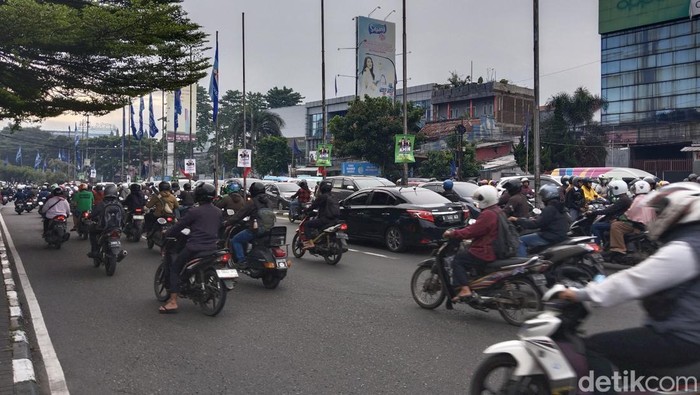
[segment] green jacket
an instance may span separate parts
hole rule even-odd
[[[76,202],[76,209],[80,212],[91,211],[94,201],[94,196],[91,191],[84,190],[74,194],[73,198]]]

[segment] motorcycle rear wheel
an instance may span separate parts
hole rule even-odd
[[[306,251],[304,249],[298,233],[294,235],[292,243],[292,249],[293,255],[297,258],[302,258]]]
[[[432,273],[432,268],[428,267],[418,267],[412,276],[411,281],[411,293],[416,303],[421,307],[425,309],[435,309],[443,303],[446,297],[445,290],[438,275]]]
[[[167,289],[167,280],[165,277],[165,263],[161,263],[157,269],[155,275],[154,284],[154,288],[156,299],[160,302],[165,302],[169,297],[169,293]]]
[[[96,269],[97,268],[99,267],[101,263],[101,259],[98,257],[94,258],[93,259],[93,265]]]
[[[227,291],[225,286],[216,273],[214,269],[207,269],[204,273],[204,279],[205,289],[202,296],[206,299],[197,301],[197,303],[200,309],[205,315],[212,316],[216,316],[223,308],[225,304]]]
[[[329,247],[329,251],[327,255],[324,255],[324,259],[327,264],[332,265],[336,265],[340,260],[342,256],[342,248],[338,239],[331,242]]]
[[[520,326],[528,319],[537,312],[542,310],[542,294],[538,287],[528,279],[524,278],[515,278],[505,282],[500,298],[506,298],[517,303],[514,305],[499,303],[498,310],[505,321],[514,326]]]
[[[493,354],[480,364],[472,379],[469,395],[496,394],[529,395],[550,394],[549,387],[546,378],[541,375],[522,377],[516,378],[511,376],[518,364],[511,355],[505,354]],[[490,379],[493,374],[497,377],[496,380],[501,383],[494,389]]]
[[[154,240],[151,238],[147,238],[147,247],[148,249],[152,249],[155,244]]]
[[[107,276],[113,276],[115,272],[117,264],[117,258],[116,256],[108,255],[110,256],[106,256],[105,265],[105,271]]]

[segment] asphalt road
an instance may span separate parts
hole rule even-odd
[[[41,223],[36,212],[16,216],[10,203],[1,212],[27,271],[71,394],[250,393],[362,393],[411,394],[464,392],[486,346],[515,337],[517,328],[506,324],[497,312],[483,313],[461,306],[450,312],[441,307],[433,311],[423,310],[412,300],[409,283],[416,264],[429,254],[425,249],[396,255],[374,245],[354,244],[337,266],[329,266],[317,257],[294,258],[288,275],[276,290],[265,290],[260,281],[243,276],[230,294],[223,311],[216,317],[203,316],[191,301],[182,299],[178,315],[160,315],[151,284],[160,259],[158,250],[148,250],[144,242],[123,242],[130,253],[111,278],[105,275],[103,267],[95,269],[86,255],[90,242],[77,239],[75,233],[61,250],[49,249],[40,237]],[[586,324],[589,333],[639,325],[642,313],[635,303],[597,312]],[[288,225],[288,243],[296,226],[281,218],[277,224]]]

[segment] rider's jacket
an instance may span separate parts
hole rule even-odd
[[[218,233],[222,218],[221,210],[209,203],[204,203],[189,209],[188,214],[181,218],[166,234],[167,237],[172,237],[176,235],[184,229],[189,228],[190,232],[187,238],[187,246],[190,251],[208,251],[217,249]]]

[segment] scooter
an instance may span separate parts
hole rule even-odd
[[[147,248],[152,249],[154,245],[158,245],[159,247],[163,247],[165,243],[165,234],[175,222],[175,218],[174,215],[169,215],[165,217],[159,217],[156,221],[157,223],[153,225],[152,229],[148,232],[147,237]]]
[[[89,229],[91,221],[90,219],[91,211],[82,212],[78,222],[78,226],[77,231],[79,236],[82,240],[86,240],[89,235]]]
[[[67,241],[70,237],[70,234],[67,230],[67,223],[66,216],[62,215],[59,215],[49,220],[47,231],[43,235],[44,240],[51,246],[57,249],[60,249],[63,242]]]
[[[348,243],[347,245],[348,236],[345,232],[347,229],[347,224],[342,221],[327,227],[315,235],[312,239],[315,247],[308,249],[304,249],[305,234],[304,230],[309,217],[307,216],[301,222],[293,238],[292,245],[292,252],[296,258],[302,258],[306,251],[313,255],[318,255],[322,256],[327,264],[334,265],[340,261],[343,253],[348,251]]]
[[[474,395],[486,393],[523,394],[578,394],[585,390],[580,387],[583,377],[590,374],[580,333],[578,329],[588,314],[586,307],[581,302],[570,302],[556,299],[557,294],[567,289],[564,285],[557,284],[544,295],[545,310],[538,316],[525,322],[518,333],[519,340],[513,340],[494,344],[483,352],[488,356],[479,366],[473,376],[469,393]],[[697,393],[700,389],[700,362],[693,365],[673,368],[639,370],[633,371],[636,377],[657,378],[656,385],[663,383],[658,378],[684,378],[677,381],[681,388],[668,388],[671,392],[664,393],[684,394]],[[635,385],[625,371],[612,376],[620,379],[617,383],[629,388],[620,388],[627,393],[642,393],[644,380]],[[502,381],[498,387],[493,386],[499,377]],[[602,380],[587,380],[590,384]],[[592,392],[592,388],[584,391]]]
[[[141,238],[143,232],[144,220],[144,214],[142,208],[137,208],[129,212],[126,223],[125,224],[124,231],[128,239],[134,242],[139,242]]]
[[[97,269],[103,262],[107,276],[113,276],[115,272],[117,263],[124,259],[127,255],[127,251],[122,249],[121,244],[121,229],[116,228],[114,229],[105,229],[98,238],[99,249],[96,257],[93,258],[93,264]]]
[[[15,201],[15,212],[19,215],[20,215],[25,211],[26,207],[26,203],[23,201]]]

